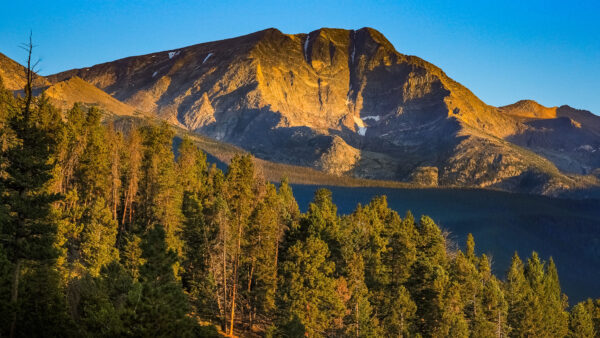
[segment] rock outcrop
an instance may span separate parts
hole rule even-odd
[[[517,191],[542,191],[553,194],[565,189],[581,188],[582,179],[576,175],[589,173],[598,167],[599,117],[565,107],[547,108],[532,101],[521,101],[509,106],[498,108],[487,105],[466,88],[450,78],[439,68],[417,57],[400,54],[383,35],[374,29],[345,30],[324,28],[305,34],[285,34],[275,29],[269,29],[237,38],[201,44],[174,50],[127,58],[82,69],[75,69],[47,77],[53,84],[77,75],[120,100],[142,111],[154,112],[158,117],[201,134],[240,146],[266,160],[314,167],[334,174],[409,181],[422,180],[429,184],[506,188]]]

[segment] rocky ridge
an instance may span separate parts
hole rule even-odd
[[[547,108],[532,101],[521,101],[509,106],[497,108],[487,105],[466,88],[450,78],[439,68],[417,57],[400,54],[383,35],[374,29],[347,30],[323,28],[306,34],[285,34],[273,28],[236,38],[206,43],[169,51],[131,57],[86,68],[67,71],[46,78],[54,84],[77,76],[141,111],[154,112],[158,117],[194,132],[237,145],[266,160],[313,167],[338,175],[420,182],[427,185],[489,187],[554,195],[570,189],[582,189],[597,182],[590,176],[584,176],[599,167],[598,136],[600,118],[588,112],[575,110],[569,107]]]

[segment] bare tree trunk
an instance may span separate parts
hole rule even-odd
[[[11,338],[15,337],[16,331],[17,312],[18,292],[22,259],[17,259],[13,276],[12,283],[11,298],[11,302],[15,308],[14,307],[13,314],[10,329],[10,336]]]
[[[124,225],[125,223],[127,212],[128,203],[129,199],[129,189],[127,189],[124,202],[123,213],[121,224],[123,224]],[[124,228],[124,226],[122,227]]]
[[[249,329],[252,330],[253,324],[253,316],[254,312],[253,299],[251,296],[249,296],[248,313],[249,324]],[[248,286],[247,290],[249,295],[251,295],[252,284],[252,280],[255,267],[255,258],[253,258],[252,261],[250,270],[248,278]]]
[[[226,325],[227,312],[226,307],[227,309],[227,281],[226,254],[226,243],[224,231],[223,230],[222,242],[223,240],[222,259],[222,281],[223,287],[222,285],[223,291],[223,328],[226,333],[227,330],[227,323]]]
[[[502,312],[498,311],[498,318],[497,325],[496,336],[500,338],[503,336],[502,333],[502,325],[501,313]]]
[[[238,229],[237,244],[236,253],[234,261],[233,282],[231,302],[230,323],[230,328],[229,335],[233,337],[234,330],[235,308],[236,295],[237,291],[238,277],[238,269],[241,246],[242,223],[241,220],[238,220]]]
[[[359,336],[359,329],[360,331],[359,324],[360,326],[359,319],[359,304],[357,300],[355,307],[356,317],[356,337],[358,338]]]
[[[32,87],[33,75],[34,71],[33,71],[32,67],[36,67],[31,65],[31,59],[33,48],[32,38],[32,34],[30,32],[29,41],[25,46],[25,50],[26,49],[28,53],[26,73],[27,80],[25,88],[25,112],[28,116],[30,112],[30,108],[32,100]]]

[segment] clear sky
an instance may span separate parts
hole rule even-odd
[[[494,105],[505,105],[527,97],[548,106],[567,104],[600,114],[600,0],[546,0],[400,1],[330,1],[322,0],[284,1],[172,0],[168,1],[60,0],[2,0],[0,15],[0,52],[20,62],[24,59],[24,52],[18,48],[32,29],[38,56],[42,59],[41,74],[46,75],[73,68],[84,67],[129,56],[176,48],[198,43],[238,36],[274,26],[285,33],[307,32],[323,27],[354,29],[369,26],[381,31],[401,53],[416,55],[439,66],[449,75],[466,86],[487,103]]]

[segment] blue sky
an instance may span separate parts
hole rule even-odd
[[[525,98],[534,99],[547,106],[567,104],[600,114],[600,0],[561,1],[549,0],[455,1],[283,1],[181,1],[139,1],[87,0],[69,1],[23,0],[15,1],[5,0],[0,13],[0,52],[22,63],[25,55],[18,47],[32,29],[38,55],[42,60],[41,73],[45,75],[73,68],[83,67],[132,55],[137,55],[242,35],[273,26],[286,33],[308,32],[323,27],[355,29],[367,26],[380,30],[401,53],[416,55],[439,66],[449,75],[466,86],[487,103],[494,105],[506,105]]]

